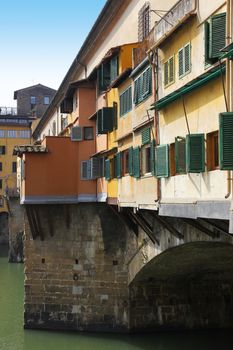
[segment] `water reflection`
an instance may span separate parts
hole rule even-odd
[[[227,344],[231,343],[233,337],[230,330],[220,331],[175,332],[138,335],[93,334],[89,333],[82,334],[76,333],[23,330],[23,264],[8,264],[7,259],[7,249],[0,249],[0,350],[100,350],[135,350],[139,349],[146,350],[215,350],[225,349]]]

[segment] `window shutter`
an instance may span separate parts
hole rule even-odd
[[[106,159],[105,162],[105,178],[108,182],[111,178],[110,169],[110,159]]]
[[[174,74],[174,56],[172,56],[169,60],[169,83],[172,83],[174,80],[175,79]]]
[[[96,179],[100,177],[100,172],[101,174],[100,167],[100,158],[94,157],[90,159],[91,165],[91,179]]]
[[[191,134],[186,136],[186,164],[187,172],[194,173],[204,172],[205,170],[205,149],[204,138],[204,134]]]
[[[209,55],[210,49],[210,40],[209,42],[210,36],[210,24],[206,21],[204,24],[204,33],[205,49],[205,63],[208,64],[212,64],[213,60],[211,60]]]
[[[140,77],[138,78],[134,81],[134,102],[136,105],[139,101],[139,89],[140,81]]]
[[[122,156],[121,152],[118,152],[116,155],[116,176],[117,178],[121,178],[122,176]]]
[[[90,180],[91,178],[91,161],[89,160],[85,161],[81,161],[81,179],[84,180]]]
[[[154,176],[156,171],[155,166],[155,140],[152,140],[150,144],[150,164],[151,162],[150,166],[151,172]]]
[[[83,131],[82,127],[78,126],[74,126],[73,128],[72,126],[71,133],[71,140],[74,141],[82,141],[83,139]]]
[[[113,130],[114,120],[114,108],[112,107],[103,107],[102,110],[102,133],[104,134]]]
[[[135,178],[139,178],[140,176],[140,147],[136,147],[133,151],[133,175]]]
[[[141,141],[142,145],[144,145],[150,142],[151,138],[150,132],[150,128],[148,128],[144,129],[141,133]]]
[[[186,142],[184,138],[180,138],[178,137],[176,138],[175,139],[175,163],[176,173],[185,173],[186,171]]]
[[[178,71],[179,77],[183,76],[184,74],[184,66],[183,51],[184,49],[183,48],[179,50],[178,53],[178,63],[179,67]]]
[[[114,129],[117,129],[118,125],[118,106],[117,102],[113,102],[113,115],[114,113],[113,119],[113,123]]]
[[[102,110],[98,110],[97,115],[97,135],[102,134]]]
[[[210,26],[210,36],[209,53],[209,57],[214,58],[218,58],[221,54],[220,49],[222,49],[226,44],[226,13],[222,13],[211,17]]]
[[[133,147],[130,147],[129,150],[129,175],[132,176],[134,175],[133,160],[134,152]]]
[[[111,60],[110,64],[110,68],[111,82],[115,80],[117,78],[118,74],[118,56],[114,56]]]
[[[167,60],[164,64],[164,84],[165,86],[168,85],[169,81],[169,63]]]
[[[161,145],[156,147],[156,176],[159,178],[165,177],[169,177],[169,145]]]
[[[226,113],[221,113],[219,116],[219,128],[220,132],[219,137],[220,137],[219,141],[220,155],[220,169],[223,170],[233,170],[233,112],[224,112]]]
[[[191,46],[192,45],[188,44],[184,47],[184,74],[188,73],[190,71],[191,67]]]

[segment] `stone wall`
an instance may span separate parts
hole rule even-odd
[[[10,214],[9,217],[9,262],[23,262],[24,258],[23,247],[23,243],[24,221],[24,213],[23,208],[20,204],[20,202],[19,198],[10,198],[9,201]]]
[[[129,258],[136,250],[136,236],[128,230],[124,224],[107,204],[90,204],[66,205],[38,206],[34,207],[34,218],[40,232],[34,240],[26,217],[25,224],[25,306],[24,322],[25,328],[60,329],[98,331],[127,331],[129,318],[128,291],[128,271],[127,262]]]
[[[0,212],[0,245],[8,245],[9,241],[9,237],[8,222],[8,213],[6,213],[2,212],[1,214]]]
[[[232,275],[222,274],[209,274],[198,279],[190,280],[188,279],[181,282],[159,282],[133,286],[130,290],[130,308],[131,312],[130,319],[130,326],[133,331],[141,330],[151,331],[158,330],[174,330],[193,329],[216,328],[228,328],[233,326],[233,284]]]

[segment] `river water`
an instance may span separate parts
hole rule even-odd
[[[121,335],[99,334],[87,334],[60,332],[32,331],[23,329],[23,264],[8,264],[7,259],[7,249],[0,248],[0,350],[135,350],[137,349],[150,350],[219,350],[232,349],[232,345],[226,345],[232,343],[233,339],[233,331],[210,331],[182,332],[161,333],[142,335]]]

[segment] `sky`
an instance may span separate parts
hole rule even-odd
[[[107,0],[0,0],[0,106],[15,107],[17,102],[13,100],[13,95],[16,90],[40,83],[55,89],[58,89],[63,79],[104,5]]]

